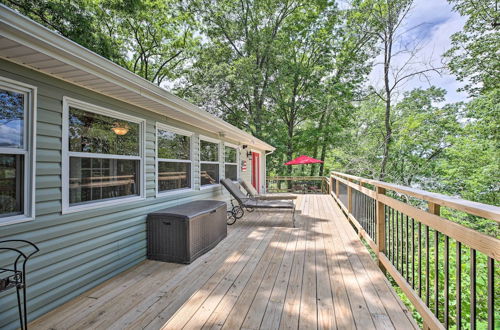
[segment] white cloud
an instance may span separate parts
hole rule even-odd
[[[401,27],[401,31],[407,31],[401,39],[403,43],[418,44],[420,49],[416,58],[411,67],[411,71],[417,71],[425,69],[430,65],[437,67],[443,66],[442,54],[451,47],[451,42],[450,38],[452,34],[462,29],[466,19],[453,11],[451,6],[446,0],[415,0],[414,5],[406,21],[405,25]],[[441,76],[434,72],[428,76],[429,80],[424,79],[421,77],[415,77],[408,80],[401,86],[400,92],[407,91],[418,87],[426,88],[432,85],[443,88],[447,91],[446,102],[456,102],[466,100],[466,94],[457,92],[457,89],[463,85],[454,76],[447,72],[444,72]],[[383,66],[379,65],[374,68],[369,78],[370,84],[380,88],[383,82],[382,67]],[[393,63],[395,68],[401,67],[406,61],[407,57],[403,55],[394,59]],[[382,57],[378,57],[377,62],[381,62]]]
[[[22,121],[16,121],[18,120],[9,122],[6,126],[0,120],[0,146],[16,146],[21,144],[21,133]]]

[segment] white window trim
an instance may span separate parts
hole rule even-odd
[[[199,135],[198,160],[199,158],[199,169],[200,173],[199,178],[199,184],[200,190],[207,189],[214,187],[221,186],[220,181],[222,177],[221,174],[222,169],[220,158],[221,160],[221,140],[216,139],[201,135]],[[201,165],[203,164],[218,164],[219,166],[219,183],[213,184],[202,185],[201,182]],[[204,141],[216,144],[218,149],[218,155],[219,161],[202,161],[201,158],[201,141]]]
[[[233,182],[237,182],[240,180],[241,176],[239,163],[240,161],[240,155],[241,151],[239,146],[237,145],[226,142],[224,142],[224,178],[225,176],[225,166],[228,165],[236,165],[237,169],[237,179]],[[235,149],[236,151],[236,162],[234,163],[227,163],[225,160],[225,147],[229,147]]]
[[[194,148],[194,133],[189,131],[161,123],[157,122],[155,132],[155,144],[156,154],[155,171],[156,193],[156,197],[170,196],[195,190],[194,189],[194,168],[193,164]],[[190,187],[171,190],[159,192],[159,182],[158,178],[159,170],[159,162],[168,162],[191,163],[191,185]],[[188,160],[158,158],[158,129],[169,131],[176,134],[181,135],[188,136],[190,139],[190,159]]]
[[[145,119],[125,114],[72,98],[64,96],[63,101],[62,132],[62,214],[77,212],[143,200],[145,199],[146,178],[145,177],[145,129],[146,123]],[[69,160],[70,156],[74,156],[90,158],[103,158],[122,159],[139,160],[139,195],[135,195],[119,198],[107,199],[100,201],[95,201],[73,206],[69,206]],[[132,122],[139,124],[139,156],[115,155],[79,152],[69,152],[69,107],[71,106],[89,112],[100,114],[111,117]]]
[[[0,87],[16,92],[25,93],[27,104],[25,103],[23,141],[23,148],[0,148],[0,153],[15,154],[22,154],[25,156],[24,163],[24,192],[23,199],[24,209],[22,214],[5,217],[0,217],[0,226],[9,225],[22,222],[33,221],[35,218],[35,203],[36,189],[35,185],[36,179],[36,131],[37,87],[23,83],[4,77],[0,77]]]

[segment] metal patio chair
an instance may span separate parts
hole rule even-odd
[[[231,210],[228,211],[228,224],[231,225],[238,219],[244,215],[245,210],[264,209],[288,209],[292,210],[292,217],[293,227],[295,227],[295,203],[291,200],[284,201],[276,200],[262,200],[256,199],[246,196],[232,180],[226,178],[226,179],[221,180],[221,184],[226,188],[233,198],[237,201],[238,205],[234,205],[232,201],[231,202],[233,206]]]

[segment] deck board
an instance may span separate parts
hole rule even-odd
[[[292,228],[289,212],[274,211],[249,213],[228,229],[228,237],[212,250],[188,266],[147,260],[32,322],[30,328],[39,329],[238,329],[406,329],[417,328],[415,322],[369,254],[342,212],[329,195],[301,195],[297,200],[297,228]]]

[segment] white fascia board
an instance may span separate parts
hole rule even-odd
[[[274,150],[275,148],[268,144],[224,121],[214,116],[194,105],[172,94],[160,87],[76,43],[25,17],[4,5],[0,4],[0,31],[1,35],[64,63],[75,67],[137,94],[167,107],[171,110],[198,120],[202,119],[208,124],[206,129],[216,133],[223,132],[232,134],[236,140],[241,140],[250,145],[258,146],[266,150]],[[5,59],[10,60],[15,62],[15,59]],[[149,111],[157,111],[145,108]],[[46,74],[51,74],[40,70]],[[56,76],[57,80],[61,78]]]

